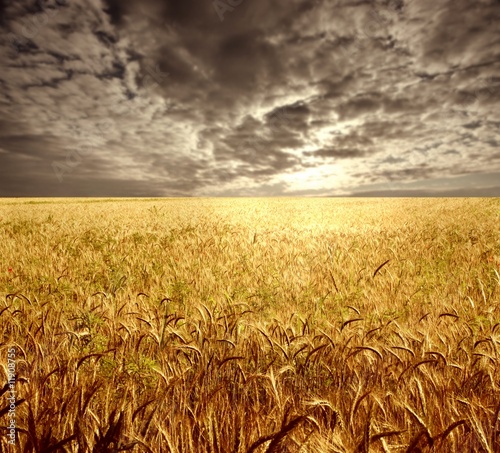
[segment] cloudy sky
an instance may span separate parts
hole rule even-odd
[[[412,195],[500,195],[500,0],[0,0],[0,196],[117,196]]]

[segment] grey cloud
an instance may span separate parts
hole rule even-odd
[[[282,149],[299,147],[303,145],[304,141],[299,134],[290,129],[299,125],[304,127],[303,116],[307,114],[307,108],[301,105],[279,108],[265,115],[264,123],[251,116],[246,116],[243,121],[230,132],[213,130],[206,131],[205,135],[217,133],[219,146],[214,150],[214,156],[218,162],[241,162],[239,168],[241,176],[268,176],[286,171],[300,164],[300,159],[288,152],[282,150]]]
[[[368,113],[375,113],[381,108],[380,95],[374,94],[369,93],[358,96],[338,106],[337,109],[341,119],[350,119],[362,116]]]
[[[295,130],[299,129],[303,130],[307,129],[308,124],[308,120],[310,116],[310,110],[306,104],[302,102],[298,102],[290,105],[285,105],[274,109],[265,115],[266,125],[271,128],[283,128]]]
[[[44,160],[54,159],[57,155],[57,148],[61,149],[61,141],[56,137],[44,134],[42,135],[25,134],[23,135],[0,135],[0,148],[14,155],[23,156]]]
[[[305,152],[304,155],[309,156],[324,158],[333,158],[344,159],[348,158],[361,157],[365,155],[365,152],[359,149],[349,149],[341,148],[339,149],[322,149],[309,152]]]
[[[256,137],[249,141],[233,136],[222,142],[223,146],[214,152],[215,157],[218,162],[243,162],[257,169],[261,172],[265,172],[278,173],[284,170],[292,168],[300,162],[298,158],[291,153],[272,148],[273,143],[263,138]],[[294,141],[289,141],[287,145],[295,145]],[[241,167],[245,169],[251,167]]]
[[[374,142],[372,136],[371,138],[368,134],[364,134],[356,130],[346,134],[340,135],[335,136],[334,141],[335,146],[354,146],[363,147],[363,149],[368,150]]]
[[[399,157],[395,157],[391,155],[390,155],[381,161],[381,162],[384,163],[394,164],[401,163],[407,161],[403,158]]]
[[[422,181],[405,182],[407,181],[391,183],[389,188],[387,184],[378,183],[363,185],[352,190],[351,195],[360,197],[367,196],[389,197],[400,196],[435,196],[439,197],[460,196],[496,197],[500,196],[500,186],[497,184],[500,179],[500,173],[471,173],[466,175],[432,178]]]
[[[473,121],[475,122],[468,123],[463,125],[462,127],[468,129],[476,129],[480,127],[481,127],[482,124],[481,121]]]
[[[500,33],[496,26],[500,13],[500,3],[488,0],[472,3],[465,0],[372,1],[364,0],[308,0],[245,1],[219,16],[211,1],[183,0],[94,0],[56,1],[0,0],[0,57],[4,63],[0,84],[0,164],[6,177],[0,182],[0,193],[7,194],[105,194],[168,194],[179,195],[230,194],[305,194],[333,192],[368,182],[397,186],[412,181],[469,173],[476,175],[499,169]],[[60,162],[92,148],[60,183],[52,170],[51,162]],[[327,166],[334,164],[341,178],[331,178]],[[294,193],[289,191],[295,176]],[[14,181],[23,180],[27,188]]]
[[[398,140],[409,140],[413,137],[418,136],[418,131],[422,129],[419,124],[409,120],[401,120],[397,121],[391,120],[369,120],[364,122],[360,127],[360,134],[365,137],[368,137],[372,140],[376,140],[381,143]]]
[[[438,19],[436,26],[430,29],[426,35],[422,34],[423,53],[422,58],[424,62],[440,62],[444,60],[451,65],[464,59],[465,54],[469,65],[478,64],[482,56],[486,56],[489,52],[486,46],[490,40],[484,40],[488,36],[498,36],[498,30],[496,29],[495,18],[499,19],[500,7],[499,2],[493,1],[478,2],[472,6],[467,0],[459,0],[457,1],[435,2],[427,1],[419,2],[422,9],[428,7],[435,14]]]
[[[5,17],[6,0],[0,0],[0,25],[4,25]]]
[[[414,189],[397,188],[390,190],[358,191],[350,194],[351,197],[496,197],[500,196],[500,186],[494,186],[496,187],[480,188],[445,189],[438,190]]]

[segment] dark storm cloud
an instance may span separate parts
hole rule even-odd
[[[407,189],[400,187],[396,190],[357,191],[351,194],[352,197],[497,197],[500,192],[500,186],[479,188],[477,187],[471,187],[452,189],[431,190],[421,189]]]
[[[310,114],[310,110],[307,105],[302,102],[298,102],[294,104],[281,106],[274,109],[265,115],[265,119],[268,126],[272,128],[285,128],[295,130],[299,129],[303,130],[307,128],[307,124]]]
[[[397,190],[393,189],[386,184],[368,184],[360,186],[352,195],[359,197],[381,196],[383,197],[404,196],[402,197],[423,196],[448,197],[450,196],[463,197],[467,196],[480,197],[485,197],[498,196],[500,189],[498,182],[500,179],[500,173],[483,173],[479,175],[472,173],[471,174],[446,178],[427,178],[425,188],[418,182],[406,182],[399,185]],[[478,175],[482,179],[483,185],[478,187],[477,180]]]
[[[109,1],[107,10],[122,33],[129,34],[133,43],[142,48],[147,47],[147,56],[157,62],[163,70],[170,75],[169,84],[163,87],[166,95],[175,97],[181,103],[206,102],[205,118],[221,114],[222,110],[246,103],[252,92],[265,88],[264,78],[268,78],[274,83],[276,78],[286,78],[286,68],[281,62],[278,47],[268,42],[265,26],[277,26],[296,10],[293,2],[277,2],[271,3],[263,1],[244,2],[232,12],[227,12],[221,22],[212,2],[200,2],[196,0],[155,2],[151,0],[146,2],[132,1],[119,2]],[[149,9],[154,16],[147,25],[156,25],[154,32],[162,37],[161,42],[150,43],[150,36],[142,30],[135,34],[130,29],[135,19],[141,20],[140,12]]]
[[[432,178],[441,181],[462,174],[471,174],[468,187],[472,190],[472,181],[483,185],[480,174],[499,169],[500,39],[500,3],[496,1],[369,0],[252,0],[74,0],[20,1],[0,0],[0,57],[3,63],[0,85],[0,195],[31,194],[85,195],[94,194],[154,195],[337,194],[354,192],[359,184],[391,184],[382,190],[397,190],[410,180],[422,185],[411,189],[419,193]]]
[[[408,121],[397,121],[385,120],[381,121],[375,120],[365,121],[361,126],[359,134],[363,137],[372,140],[380,139],[384,141],[394,139],[400,139],[411,136],[414,131],[418,129],[418,125]]]
[[[476,129],[480,127],[481,127],[482,124],[481,121],[474,121],[463,125],[462,127],[468,129]]]
[[[381,108],[380,95],[378,94],[368,95],[363,95],[356,98],[350,99],[336,108],[339,114],[341,120],[348,119],[357,118],[366,114],[367,113],[373,113]]]
[[[0,25],[4,25],[5,17],[5,12],[6,4],[5,6],[6,0],[0,0]]]
[[[56,154],[54,151],[56,146],[61,146],[57,137],[52,137],[48,135],[40,134],[42,135],[25,134],[21,135],[1,135],[1,148],[12,155],[30,157],[42,160],[53,159]]]
[[[378,180],[381,175],[386,179],[390,181],[396,181],[409,179],[411,180],[422,179],[427,178],[435,174],[435,169],[429,168],[429,164],[422,164],[418,167],[410,168],[406,168],[392,171],[388,170],[377,172],[371,173],[371,182],[374,182]]]
[[[336,158],[343,159],[347,158],[360,157],[366,154],[364,151],[357,149],[322,149],[309,152],[303,153],[307,156],[311,156],[325,158]]]
[[[222,163],[243,162],[249,165],[241,167],[247,169],[244,173],[248,173],[248,168],[255,168],[255,174],[277,174],[296,165],[301,161],[292,154],[281,150],[280,148],[293,147],[301,144],[301,142],[288,136],[281,141],[277,141],[264,138],[252,138],[248,139],[248,135],[244,134],[240,135],[236,134],[225,137],[221,147],[214,151],[214,155],[217,161]]]
[[[71,164],[75,166],[73,173],[64,175],[63,183],[59,182],[54,173],[50,171],[41,172],[46,154],[45,149],[35,158],[26,154],[20,154],[8,153],[0,149],[0,177],[2,181],[1,196],[100,196],[104,195],[109,196],[164,196],[168,194],[175,196],[190,196],[197,187],[192,180],[192,168],[188,171],[184,162],[179,167],[178,162],[171,162],[171,166],[160,159],[150,165],[159,165],[168,173],[169,168],[175,176],[166,180],[161,172],[159,176],[142,179],[131,179],[126,176],[120,176],[120,169],[113,160],[99,155],[83,161],[71,160]],[[30,182],[36,179],[38,186],[34,195]]]

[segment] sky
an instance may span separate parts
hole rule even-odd
[[[500,196],[500,0],[21,0],[0,0],[0,196],[140,196]]]

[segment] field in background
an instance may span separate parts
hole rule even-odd
[[[0,364],[0,449],[9,451],[249,453],[254,452],[500,452],[500,199],[267,199],[0,200]],[[8,446],[7,358],[9,348],[16,348],[17,447]]]

